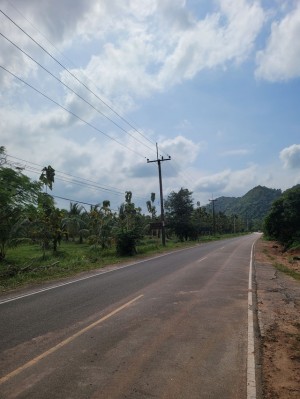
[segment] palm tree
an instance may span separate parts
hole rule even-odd
[[[63,229],[66,230],[67,234],[67,240],[70,236],[74,242],[75,241],[76,237],[79,236],[79,243],[83,242],[84,227],[86,227],[86,222],[85,222],[83,217],[85,210],[85,208],[77,203],[74,203],[70,202],[70,209],[66,217],[62,220],[63,225]]]

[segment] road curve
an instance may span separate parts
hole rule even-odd
[[[205,244],[154,258],[41,292],[31,292],[17,299],[0,302],[0,398],[60,399],[105,398],[167,398],[189,399],[198,398],[247,399],[247,344],[248,278],[251,247],[258,235],[253,235]]]

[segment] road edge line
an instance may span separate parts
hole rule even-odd
[[[253,301],[252,297],[253,293],[252,285],[253,271],[253,256],[255,241],[252,245],[251,250],[249,270],[248,293],[248,343],[247,366],[247,399],[256,399],[256,377],[255,358],[254,335],[254,330]]]

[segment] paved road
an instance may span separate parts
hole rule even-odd
[[[258,235],[249,236],[200,245],[191,249],[179,251],[45,291],[0,304],[0,398],[61,399],[103,398],[107,399],[122,398],[171,398],[186,399],[201,398],[246,399],[247,311],[248,278],[251,247]]]

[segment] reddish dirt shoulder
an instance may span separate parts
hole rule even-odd
[[[300,256],[300,251],[283,253],[282,249],[278,243],[261,239],[256,243],[255,263],[257,290],[258,313],[262,350],[262,373],[263,395],[264,399],[300,399],[300,281],[279,270],[283,266],[293,272],[300,274],[300,260],[296,259]]]

